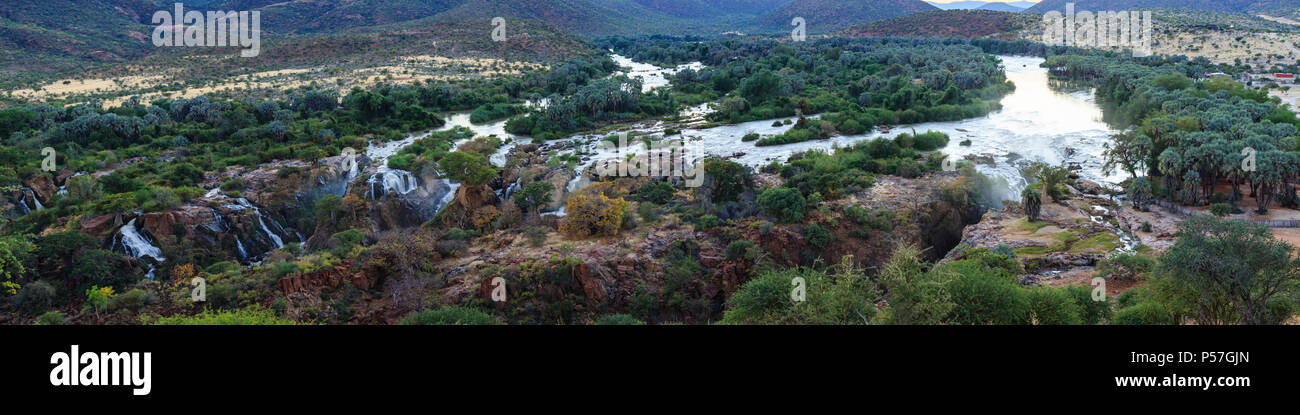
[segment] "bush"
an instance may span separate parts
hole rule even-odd
[[[728,300],[723,322],[730,324],[863,324],[874,315],[874,304],[881,298],[868,277],[846,261],[827,272],[804,268],[793,268],[766,272],[745,283]],[[800,285],[805,289],[802,298],[796,298],[795,291]]]
[[[531,227],[524,233],[528,239],[530,246],[537,247],[544,245],[547,235],[546,229],[539,227]]]
[[[1123,280],[1135,280],[1155,269],[1156,265],[1156,261],[1150,258],[1137,254],[1122,253],[1105,259],[1097,267],[1097,276],[1101,278]]]
[[[153,302],[154,297],[145,291],[137,288],[127,291],[109,300],[108,304],[109,310],[125,310],[138,311],[149,303]]]
[[[722,221],[717,216],[709,214],[711,215],[703,215],[698,218],[695,223],[696,231],[705,232],[709,230],[722,225]]]
[[[242,309],[221,311],[206,310],[193,316],[180,315],[169,317],[142,316],[141,320],[146,324],[159,325],[296,325],[298,322],[280,319],[275,312],[256,305]]]
[[[595,322],[595,325],[645,325],[645,322],[627,314],[615,314],[602,317]]]
[[[458,306],[451,306],[433,310],[425,310],[408,315],[401,320],[399,324],[404,325],[497,325],[501,323],[490,315],[477,310]]]
[[[1212,203],[1209,209],[1211,213],[1215,216],[1220,217],[1226,217],[1232,213],[1232,206],[1227,203]]]
[[[37,318],[35,324],[40,325],[63,325],[65,321],[65,317],[64,313],[57,311],[51,311],[44,313]]]
[[[21,309],[32,310],[38,310],[52,305],[57,295],[57,291],[54,286],[43,280],[24,285],[13,300],[15,306]]]
[[[775,217],[782,223],[795,223],[803,220],[806,203],[805,198],[798,190],[789,188],[769,188],[760,194],[757,201],[764,212]]]
[[[825,248],[831,239],[831,234],[827,229],[817,224],[812,224],[804,227],[804,235],[808,242],[818,249],[821,250]]]
[[[1122,309],[1116,313],[1110,324],[1121,325],[1164,325],[1175,324],[1173,316],[1168,313],[1162,304],[1152,302],[1143,302],[1136,305]]]
[[[734,260],[738,258],[753,259],[749,253],[756,248],[756,244],[754,242],[747,240],[738,240],[728,244],[725,250],[726,260]]]
[[[1111,303],[1104,299],[1100,301],[1096,301],[1092,299],[1092,294],[1093,288],[1088,286],[1076,285],[1072,285],[1065,288],[1067,294],[1079,308],[1080,324],[1093,325],[1111,319]],[[1133,291],[1131,290],[1124,292],[1127,293]]]
[[[958,262],[948,265],[944,270],[961,274],[946,286],[954,304],[952,313],[954,323],[975,325],[992,324],[1006,325],[1015,324],[1025,324],[1030,321],[1029,305],[1025,291],[1003,272],[992,270],[979,264]]]
[[[579,194],[571,196],[566,205],[566,216],[560,225],[560,231],[572,237],[584,237],[598,235],[616,235],[621,228],[629,202],[621,198],[610,198],[599,194]]]
[[[664,182],[646,183],[638,189],[637,195],[640,200],[646,202],[650,202],[661,205],[666,203],[672,199],[675,190],[671,184]]]
[[[660,217],[658,212],[659,206],[650,202],[643,202],[638,204],[637,209],[637,213],[641,220],[648,223],[657,221]]]
[[[1082,309],[1066,290],[1047,287],[1036,287],[1028,291],[1027,299],[1030,313],[1035,324],[1042,325],[1076,325],[1081,324]]]

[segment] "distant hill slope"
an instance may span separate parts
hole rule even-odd
[[[823,33],[836,31],[859,24],[926,11],[940,10],[933,5],[917,0],[799,0],[794,1],[768,13],[759,18],[759,24],[764,27],[773,28],[789,28],[794,17],[802,17],[806,19],[808,32]]]
[[[381,25],[395,23],[428,17],[450,10],[464,2],[464,0],[361,0],[339,1],[300,1],[275,2],[269,5],[254,9],[262,12],[261,20],[264,29],[276,33],[294,34],[303,33],[330,33],[358,27]],[[227,10],[243,10],[267,1],[264,0],[229,1],[217,8]]]
[[[1152,8],[1182,8],[1223,12],[1231,12],[1241,13],[1250,12],[1266,5],[1280,2],[1273,0],[1045,0],[1037,5],[1028,9],[1028,13],[1045,13],[1051,11],[1064,11],[1068,3],[1075,3],[1075,10],[1102,11],[1116,11]],[[1285,0],[1280,3],[1288,3],[1295,4],[1295,0]]]
[[[990,3],[986,1],[958,1],[946,3],[942,3],[930,1],[925,2],[943,10],[962,10],[977,9]]]
[[[985,5],[978,8],[977,10],[982,10],[997,11],[1018,13],[1019,12],[1023,12],[1025,9],[1010,5],[1006,3],[994,2],[996,3],[989,3]]]
[[[913,14],[869,23],[844,30],[839,34],[856,37],[886,37],[890,36],[911,37],[954,37],[971,38],[986,37],[1002,39],[1013,39],[1018,38],[1015,33],[1042,19],[1032,15],[1017,13],[982,10],[941,10]]]
[[[449,21],[497,17],[537,19],[577,33],[592,35],[632,34],[661,32],[664,27],[674,29],[683,26],[683,20],[658,11],[647,8],[630,0],[467,0],[456,7],[436,16],[436,20]]]
[[[43,0],[39,1],[0,1],[0,51],[0,76],[7,77],[27,71],[66,70],[94,64],[127,60],[147,54],[154,49],[149,36],[153,26],[140,23],[142,14],[153,7],[150,3],[137,1],[66,0]]]

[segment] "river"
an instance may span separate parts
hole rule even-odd
[[[681,131],[682,136],[704,154],[725,157],[749,166],[760,167],[774,161],[781,162],[797,152],[848,145],[864,140],[894,137],[905,132],[939,131],[950,135],[950,143],[940,151],[958,158],[974,161],[979,171],[992,177],[1005,179],[1010,186],[1008,198],[1014,198],[1027,183],[1020,171],[1035,161],[1071,165],[1082,178],[1105,184],[1117,184],[1125,178],[1124,173],[1102,174],[1104,144],[1118,131],[1103,121],[1102,111],[1089,89],[1062,90],[1051,86],[1043,58],[1015,56],[999,56],[1005,67],[1007,77],[1017,88],[1001,100],[1003,108],[982,117],[949,122],[936,122],[895,126],[887,133],[877,130],[859,135],[834,136],[828,139],[774,146],[759,147],[740,140],[746,134],[774,135],[789,130],[790,125],[773,126],[774,119],[704,128],[686,128]],[[505,120],[484,124],[470,124],[468,112],[445,113],[447,123],[440,131],[459,126],[471,129],[477,136],[495,135],[507,141],[490,159],[495,166],[504,166],[506,153],[518,143],[532,141],[527,137],[518,137],[504,131]],[[696,64],[667,68],[633,62],[623,56],[613,55],[615,60],[646,80],[646,86],[666,86],[663,75],[685,67],[698,68]],[[587,134],[561,140],[577,142],[596,161],[612,155],[601,153],[597,147],[599,135]],[[628,130],[638,134],[661,134],[671,124],[656,120],[632,124]],[[698,120],[709,111],[701,106],[682,111],[684,116]],[[960,145],[965,140],[970,140],[971,146]],[[398,148],[410,142],[389,146]]]

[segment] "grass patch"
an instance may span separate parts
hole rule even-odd
[[[1102,232],[1082,241],[1075,243],[1068,252],[1078,254],[1100,254],[1113,251],[1118,248],[1119,239],[1117,235],[1107,232]]]
[[[1051,252],[1048,247],[1036,246],[1017,248],[1013,250],[1017,257],[1035,258],[1044,256],[1048,253]]]
[[[1052,237],[1065,244],[1069,244],[1078,241],[1080,237],[1076,233],[1072,231],[1065,231],[1059,232],[1052,234]]]
[[[1040,229],[1044,227],[1052,225],[1051,223],[1047,222],[1040,221],[1036,222],[1029,222],[1027,219],[1023,218],[1015,225],[1017,229],[1031,233],[1035,233]]]

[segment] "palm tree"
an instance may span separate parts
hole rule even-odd
[[[1041,206],[1042,198],[1040,193],[1030,188],[1025,188],[1022,192],[1022,204],[1030,222],[1037,222],[1041,211]]]

